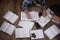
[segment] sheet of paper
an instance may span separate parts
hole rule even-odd
[[[13,35],[12,34],[16,28],[16,27],[10,24],[6,31],[6,33],[8,33],[9,35]]]
[[[21,20],[25,20],[26,22],[26,20],[31,21],[35,21],[39,19],[38,12],[32,11],[33,12],[29,12],[32,18],[33,19],[29,19],[27,18],[25,13],[23,12],[21,12]]]
[[[50,22],[51,19],[47,16],[45,17],[41,16],[39,20],[40,21],[36,21],[41,25],[39,26],[43,27],[49,22]]]
[[[51,27],[44,31],[44,32],[49,39],[53,39],[55,36],[59,34],[59,29],[54,25],[51,26]]]
[[[32,29],[31,34],[34,33],[35,33],[36,37],[36,38],[31,37],[31,39],[37,39],[44,38],[43,30],[41,29],[39,30],[33,30]]]
[[[28,21],[21,21],[17,24],[20,26],[24,28],[30,29],[31,30],[34,24],[34,22]]]
[[[29,38],[30,36],[29,30],[22,28],[16,28],[15,33],[15,37],[18,38]]]
[[[0,30],[4,32],[6,31],[9,25],[9,23],[7,22],[3,22],[3,24],[1,26]]]
[[[4,18],[12,23],[14,23],[18,18],[18,16],[17,15],[10,11],[9,11],[2,17]]]

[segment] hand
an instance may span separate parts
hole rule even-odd
[[[45,9],[42,11],[42,14],[44,17],[47,16],[47,13]]]
[[[27,12],[26,16],[28,19],[32,19],[31,15],[28,13]]]
[[[25,12],[26,16],[28,19],[32,19],[31,15],[29,14],[28,10],[23,11]]]

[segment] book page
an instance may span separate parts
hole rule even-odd
[[[15,37],[18,38],[29,38],[30,36],[29,30],[22,28],[16,28],[15,33]]]
[[[16,28],[16,27],[11,24],[10,24],[7,29],[6,32],[7,33],[10,35],[12,35],[12,34]]]
[[[50,28],[54,34],[55,36],[54,37],[59,34],[59,30],[60,31],[58,27],[56,25],[52,25]]]
[[[29,19],[25,16],[27,15],[23,12],[21,12],[21,20],[23,20],[27,21],[25,20],[30,21],[35,21],[39,19],[38,12],[32,11],[33,12],[29,12],[32,18],[33,19]]]
[[[50,39],[53,39],[54,38],[54,34],[51,29],[48,29],[44,31],[45,35]]]
[[[32,29],[31,34],[34,33],[35,33],[36,37],[36,38],[31,37],[31,39],[37,39],[44,38],[43,30],[41,29],[39,30],[33,30]]]
[[[24,28],[26,28],[31,30],[34,24],[33,22],[29,21],[21,21],[17,24],[20,26]]]
[[[12,23],[14,23],[18,18],[18,16],[17,15],[10,11],[9,11],[2,17],[4,18]]]
[[[39,20],[40,21],[36,21],[41,25],[39,26],[44,27],[49,21],[50,23],[50,18],[46,16],[46,17],[41,16]]]
[[[4,32],[6,31],[9,25],[9,23],[5,21],[4,23],[3,21],[3,25],[2,23],[0,30]]]
[[[59,29],[54,25],[52,25],[52,26],[44,31],[44,32],[47,36],[48,37],[50,38],[48,39],[53,39],[55,36],[59,34]]]

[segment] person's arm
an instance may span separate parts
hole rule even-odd
[[[47,4],[45,0],[43,0],[42,3],[42,7],[43,9],[42,14],[43,16],[47,16],[47,11],[46,13],[47,5]]]
[[[47,13],[45,8],[43,8],[42,15],[42,16],[46,17],[44,16],[47,16]]]
[[[34,4],[37,4],[35,0],[34,0]]]
[[[27,18],[30,19],[31,19],[31,15],[29,14],[28,10],[24,10],[25,13]]]
[[[41,5],[36,3],[36,1],[34,0],[34,4],[37,6],[41,6],[40,7],[42,6],[43,11],[42,9],[42,16],[47,16],[46,9],[46,5],[47,5],[45,0],[43,0],[39,1],[43,4]]]
[[[26,17],[30,19],[31,17],[31,15],[29,13],[27,9],[28,9],[28,4],[27,3],[23,1],[22,10],[23,11],[25,12],[26,16]]]

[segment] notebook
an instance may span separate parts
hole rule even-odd
[[[41,16],[39,19],[39,21],[36,21],[41,25],[39,26],[43,27],[49,22],[50,22],[51,19],[47,16],[45,17]]]
[[[58,35],[60,30],[58,28],[56,25],[52,25],[52,26],[45,30],[44,32],[46,36],[50,39],[52,39]]]
[[[21,20],[27,21],[25,20],[30,21],[35,21],[39,19],[38,12],[34,11],[29,12],[30,16],[31,14],[32,19],[29,19],[27,18],[25,13],[23,12],[21,12]]]
[[[10,11],[9,11],[2,17],[5,19],[11,22],[12,23],[14,23],[18,18],[18,16],[12,12]]]
[[[24,28],[16,28],[15,33],[15,37],[18,38],[29,38],[30,37],[30,33],[28,29]]]
[[[14,31],[16,27],[11,24],[7,22],[3,22],[3,23],[0,28],[0,30],[10,35],[12,35],[12,34]]]
[[[24,28],[28,28],[26,29],[31,30],[34,25],[34,22],[28,21],[20,21],[18,24],[18,26],[20,26]]]
[[[34,32],[36,36],[35,38],[33,37],[30,38],[33,39],[37,39],[44,38],[43,30],[41,29],[37,29],[39,30],[31,30],[31,37]]]

